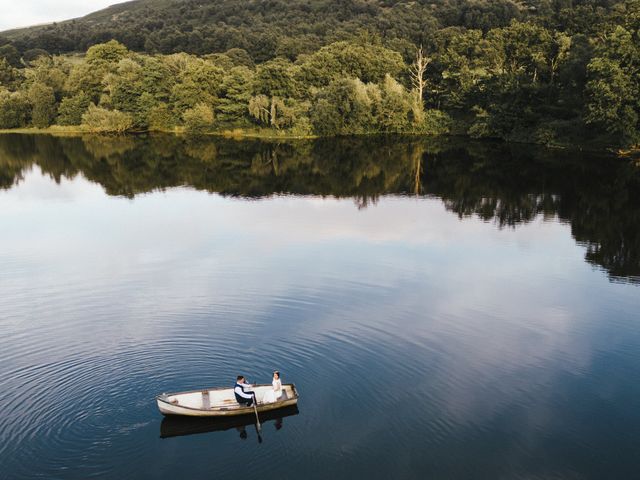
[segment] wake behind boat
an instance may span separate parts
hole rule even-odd
[[[164,393],[156,397],[158,408],[163,415],[179,415],[197,417],[215,417],[253,414],[254,407],[239,404],[235,397],[233,388],[222,387],[209,389],[172,393]],[[257,403],[256,407],[258,412],[265,412],[297,404],[298,394],[294,384],[282,384],[282,395],[274,402],[264,402],[263,400],[268,391],[272,390],[272,384],[261,384],[251,387],[256,395]]]

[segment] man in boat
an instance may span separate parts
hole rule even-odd
[[[248,406],[252,406],[255,400],[255,392],[248,390],[251,386],[245,382],[244,376],[238,374],[234,390],[235,397],[238,403],[242,405]]]

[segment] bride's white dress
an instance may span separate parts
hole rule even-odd
[[[278,400],[282,394],[282,390],[281,381],[278,379],[272,382],[273,389],[266,391],[263,398],[263,403],[272,403]]]

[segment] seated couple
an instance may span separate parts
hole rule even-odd
[[[245,406],[251,406],[255,403],[257,403],[255,392],[249,389],[253,386],[246,383],[244,376],[238,375],[234,390],[235,397],[238,403]],[[273,374],[272,389],[266,391],[260,403],[272,403],[278,400],[281,396],[283,392],[279,372],[275,371]]]

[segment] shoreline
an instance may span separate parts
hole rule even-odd
[[[28,127],[9,129],[0,129],[0,134],[22,134],[41,135],[64,136],[82,136],[86,135],[104,137],[116,137],[133,136],[147,134],[162,134],[189,137],[190,135],[182,130],[178,129],[166,130],[152,130],[130,131],[122,133],[93,132],[82,128],[78,126],[54,126],[46,128]],[[322,137],[315,135],[295,135],[284,133],[280,134],[269,131],[235,129],[233,130],[214,131],[193,135],[193,137],[255,138],[264,139],[317,139]]]
[[[496,141],[510,145],[527,145],[556,150],[574,150],[604,154],[610,154],[633,161],[636,165],[640,166],[640,148],[625,149],[613,147],[586,147],[572,144],[560,145],[546,145],[537,143],[508,141],[496,139],[474,139],[465,135],[431,135],[404,133],[400,134],[377,132],[371,133],[347,135],[342,137],[392,136],[434,138],[456,137],[472,141]],[[153,134],[172,135],[180,137],[190,137],[182,129],[133,131],[117,134],[92,132],[77,126],[52,126],[45,128],[27,127],[11,129],[0,129],[0,135],[12,134],[29,135],[48,135],[62,137],[87,136],[106,137],[110,138]],[[286,133],[279,133],[269,130],[248,130],[237,128],[232,130],[214,131],[193,135],[193,138],[204,137],[209,137],[241,140],[246,139],[279,140],[315,140],[325,138],[337,138],[333,137],[314,135],[294,135]]]

